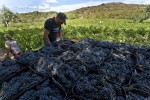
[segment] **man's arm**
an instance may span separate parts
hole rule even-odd
[[[48,36],[50,33],[50,31],[46,29],[44,29],[44,37],[43,37],[45,44],[50,45],[51,45],[51,43]]]
[[[64,33],[60,32],[60,40],[63,40],[63,34]]]
[[[63,31],[64,30],[60,29],[60,38],[59,36],[60,40],[63,40]]]

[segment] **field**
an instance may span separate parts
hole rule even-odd
[[[64,39],[71,39],[76,41],[76,39],[91,38],[101,40],[114,42],[118,42],[125,43],[137,46],[150,46],[150,21],[148,20],[142,23],[135,23],[129,20],[121,19],[88,19],[82,18],[84,19],[77,19],[67,20],[67,25],[63,25],[63,31]],[[11,24],[10,27],[6,28],[2,27],[0,29],[0,48],[4,48],[4,42],[5,40],[3,36],[5,33],[9,33],[10,34],[16,39],[17,39],[20,46],[23,52],[31,51],[32,50],[36,50],[42,47],[43,45],[43,27],[44,21],[40,21],[42,22],[24,23],[19,23]]]

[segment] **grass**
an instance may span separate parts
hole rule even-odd
[[[74,39],[91,38],[101,40],[109,41],[114,42],[118,42],[125,43],[133,45],[142,46],[140,45],[150,46],[150,20],[148,20],[142,23],[133,23],[132,21],[124,19],[87,19],[83,18],[85,19],[79,19],[67,20],[67,25],[63,25],[62,27],[64,31],[63,31],[65,40],[66,39]],[[43,46],[43,38],[42,40],[43,34],[43,27],[44,21],[42,22],[33,22],[32,24],[30,23],[21,23],[11,24],[12,26],[7,28],[1,27],[0,30],[0,37],[1,41],[0,44],[0,48],[4,46],[4,40],[3,35],[6,33],[12,34],[19,42],[23,51],[26,51],[35,50],[40,47]]]

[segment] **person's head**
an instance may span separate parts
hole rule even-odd
[[[4,37],[8,40],[12,40],[12,39],[11,35],[7,34],[5,34]]]
[[[66,24],[66,20],[67,18],[66,14],[65,14],[61,12],[57,13],[55,20],[56,18],[55,22],[56,20],[56,24],[61,25],[62,24]]]

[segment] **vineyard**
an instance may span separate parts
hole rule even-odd
[[[114,42],[125,43],[137,46],[145,45],[146,46],[150,46],[150,21],[148,20],[142,23],[135,23],[129,20],[121,19],[88,19],[85,18],[81,19],[75,19],[69,20],[67,21],[67,25],[63,25],[63,31],[64,39],[71,39],[76,38],[77,40],[87,38],[91,38],[99,40],[109,41]],[[6,27],[8,28],[1,27],[0,32],[0,40],[1,40],[0,44],[0,48],[3,48],[4,46],[4,42],[5,40],[3,36],[6,32],[7,33],[11,34],[14,38],[18,40],[20,46],[23,52],[34,50],[36,50],[42,47],[43,45],[43,28],[44,20],[40,22],[26,23],[19,23],[11,24],[11,27]]]
[[[0,15],[3,15],[0,20],[0,86],[0,100],[150,100],[150,5],[127,4],[121,3],[109,3],[107,4],[103,4],[96,6],[83,8],[68,12],[66,12],[67,18],[67,25],[62,25],[62,29],[64,40],[57,41],[48,46],[43,44],[44,24],[45,20],[50,17],[54,17],[57,12],[43,12],[35,11],[27,13],[18,13],[14,14],[5,7],[0,10],[5,12]],[[5,42],[4,34],[10,34],[13,38],[17,40],[22,52],[21,56],[14,58],[12,54],[8,55],[11,57],[6,57]]]

